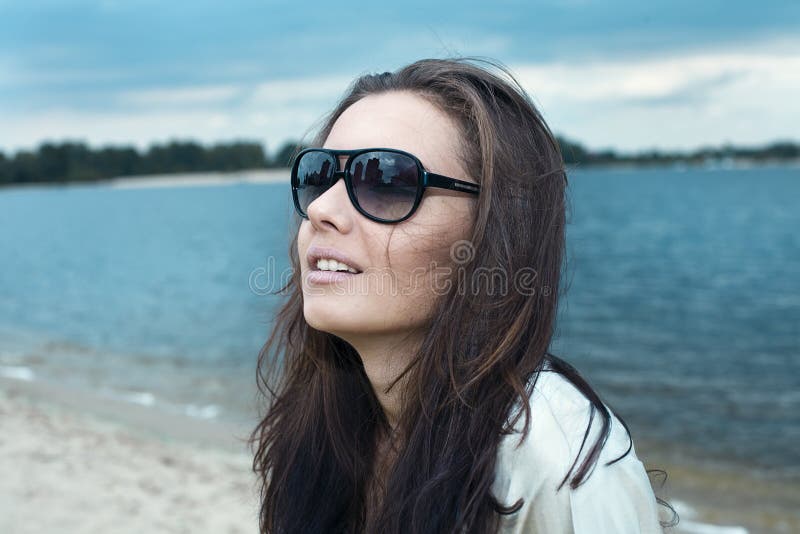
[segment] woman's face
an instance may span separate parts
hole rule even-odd
[[[314,328],[334,334],[352,343],[361,338],[403,334],[423,327],[428,323],[434,302],[443,292],[442,280],[447,278],[452,268],[450,249],[455,242],[470,235],[476,200],[473,195],[436,188],[427,188],[421,203],[411,218],[396,224],[382,224],[367,219],[355,209],[348,198],[344,180],[338,180],[335,185],[310,204],[307,210],[308,220],[303,220],[299,229],[298,248],[302,275],[305,319]],[[335,123],[323,147],[337,150],[381,147],[401,149],[417,156],[427,171],[472,182],[457,157],[459,133],[451,119],[425,99],[409,92],[392,92],[365,97],[347,108]],[[308,263],[307,254],[310,246],[334,248],[350,258],[362,272],[348,276],[344,282],[323,283],[308,279],[308,273],[318,268]],[[340,164],[342,170],[346,159],[343,155]]]

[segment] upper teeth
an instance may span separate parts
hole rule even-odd
[[[346,264],[333,259],[317,259],[316,265],[319,270],[334,271],[348,271],[352,273],[358,273],[355,269],[351,267]]]

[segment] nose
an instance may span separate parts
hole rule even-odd
[[[355,215],[349,199],[344,178],[344,171],[336,171],[333,175],[335,182],[331,187],[309,204],[306,210],[309,221],[318,229],[334,227],[340,232],[345,233],[352,227],[352,222]]]

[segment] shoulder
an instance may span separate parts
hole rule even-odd
[[[522,435],[525,420],[524,412],[516,422],[512,433],[503,437],[498,450],[499,467],[507,469],[506,474],[517,479],[522,483],[535,484],[544,477],[562,480],[576,461],[576,469],[588,455],[590,449],[601,435],[603,417],[599,410],[593,409],[591,401],[566,377],[548,368],[538,374],[534,384],[533,379],[528,385],[531,420],[527,435]],[[602,451],[605,461],[621,456],[631,444],[621,422],[611,413],[611,429]],[[522,410],[519,400],[508,419]],[[633,447],[627,456],[635,456]],[[535,470],[537,477],[531,476]]]
[[[561,374],[546,368],[529,387],[530,396],[527,401],[531,409],[531,420],[528,434],[523,436],[524,414],[517,420],[513,433],[503,437],[498,448],[497,469],[493,490],[500,503],[507,506],[522,498],[524,502],[522,509],[508,518],[506,532],[646,532],[659,532],[657,503],[645,470],[624,427],[617,417],[609,411],[610,432],[605,443],[601,440],[604,417],[572,382]],[[571,489],[569,483],[599,439],[602,446],[597,462],[590,467],[586,477],[576,489]],[[623,456],[610,466],[604,464]],[[519,402],[512,414],[521,409]],[[519,526],[522,530],[514,530],[513,525]],[[569,473],[566,483],[559,487]]]

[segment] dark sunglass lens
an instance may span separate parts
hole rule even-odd
[[[294,184],[300,209],[305,215],[309,205],[331,187],[333,180],[333,175],[336,170],[336,163],[334,157],[324,152],[310,151],[302,155],[297,165],[296,175]]]
[[[353,159],[350,168],[352,175],[354,194],[361,208],[372,216],[387,220],[399,220],[408,215],[413,208],[419,186],[419,174],[417,165],[413,159],[405,155],[391,152],[374,151],[362,154]]]

